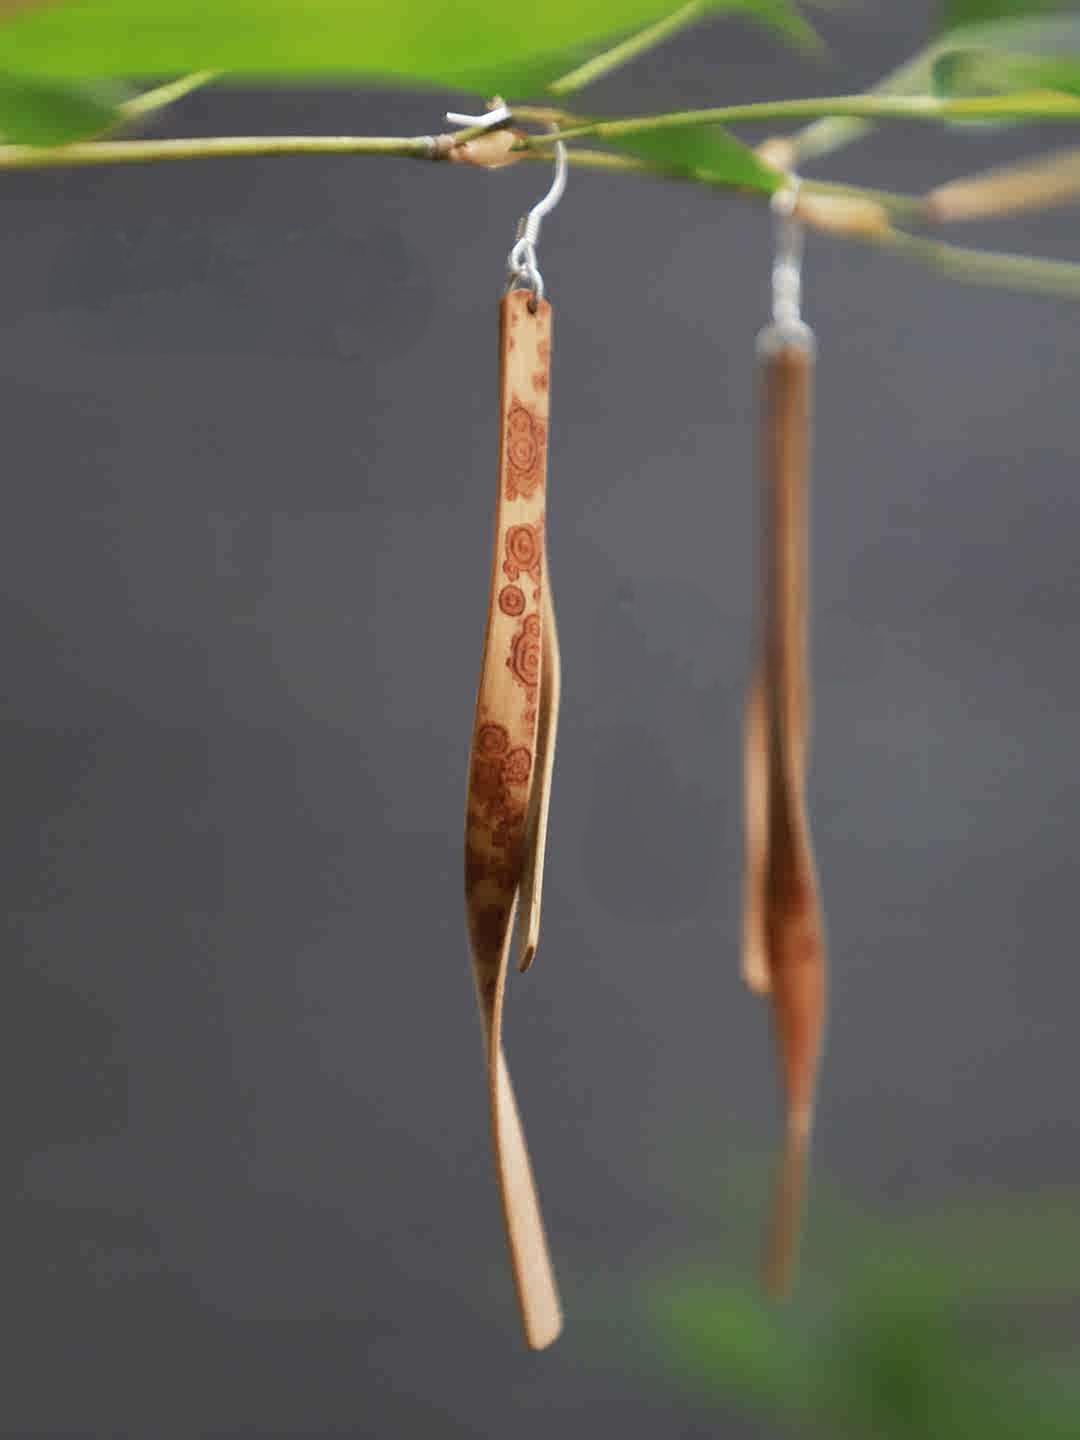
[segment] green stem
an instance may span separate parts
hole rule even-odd
[[[650,26],[630,36],[612,48],[592,58],[547,86],[549,93],[558,96],[572,94],[613,70],[629,62],[658,45],[673,35],[697,22],[703,15],[707,7],[705,0],[689,0],[681,8]]]
[[[905,258],[913,260],[951,279],[963,282],[1034,292],[1080,300],[1080,265],[955,246],[898,232],[893,232],[879,242],[883,247]]]
[[[787,137],[793,147],[796,165],[812,159],[820,159],[872,130],[872,125],[866,121],[848,118],[825,117],[815,120],[792,136]],[[921,53],[888,74],[868,93],[876,95],[907,95],[925,92],[930,84],[934,49]]]
[[[321,154],[344,155],[364,154],[431,158],[431,137],[282,136],[278,137],[255,136],[88,142],[50,148],[21,145],[0,145],[0,170],[78,167],[219,158],[256,157]]]
[[[136,164],[207,159],[283,157],[293,155],[376,155],[432,159],[431,137],[285,136],[275,137],[243,136],[182,139],[114,140],[81,143],[51,148],[17,145],[0,145],[0,170],[18,170]],[[577,168],[685,180],[725,190],[744,189],[711,173],[688,169],[668,168],[633,156],[579,147],[568,150],[568,162]],[[892,212],[906,216],[917,211],[917,202],[909,197],[822,181],[804,180],[805,190],[875,200]],[[521,158],[549,164],[551,159],[545,151],[529,150]]]
[[[195,90],[213,81],[219,75],[217,71],[205,70],[185,76],[147,91],[124,102],[120,108],[125,118],[129,120],[137,120],[168,106]]]
[[[574,167],[611,173],[639,174],[658,179],[668,179],[698,184],[721,190],[751,193],[746,187],[719,177],[714,172],[686,167],[669,167],[628,154],[574,147],[567,152],[568,163]],[[925,218],[921,197],[843,183],[804,178],[800,182],[800,189],[806,193],[871,202],[881,206],[891,217],[910,222]],[[545,152],[530,150],[523,153],[524,159],[550,164],[550,158]]]
[[[433,145],[431,137],[286,136],[282,137],[221,137],[189,139],[90,142],[52,148],[0,145],[0,170],[148,163],[153,161],[322,154],[329,155],[381,155],[430,159],[446,153]],[[1050,293],[1070,298],[1080,298],[1080,266],[956,247],[893,230],[879,236],[857,236],[960,281]],[[699,181],[723,189],[743,189],[713,176],[686,171],[671,172],[636,157],[586,149],[570,149],[568,159],[576,166],[617,173],[637,173]],[[803,181],[806,191],[875,201],[894,214],[910,215],[917,210],[917,202],[906,196],[817,181]],[[543,150],[533,148],[523,158],[538,161],[548,158]]]
[[[554,135],[532,135],[523,145],[545,147],[557,140],[584,138],[616,139],[643,133],[713,124],[752,123],[824,117],[845,117],[875,120],[1011,119],[1056,121],[1080,118],[1080,97],[1056,92],[1033,92],[1013,95],[954,99],[944,99],[929,95],[901,96],[860,95],[745,104],[614,120],[588,121]]]

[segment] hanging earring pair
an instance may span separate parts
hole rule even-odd
[[[807,650],[808,500],[811,392],[815,350],[813,333],[800,316],[802,232],[796,214],[796,181],[774,196],[778,244],[772,275],[773,317],[759,336],[761,529],[759,654],[746,708],[745,753],[745,853],[742,970],[750,989],[771,999],[786,1113],[785,1134],[765,1247],[764,1280],[769,1292],[780,1297],[790,1289],[795,1262],[824,1017],[824,932],[805,796],[809,710]]]
[[[540,223],[562,196],[566,174],[565,147],[556,142],[556,177],[548,194],[522,220],[509,261],[510,281],[500,305],[498,489],[487,622],[470,755],[465,834],[465,893],[468,932],[485,1045],[494,1151],[513,1274],[527,1343],[536,1350],[551,1344],[562,1328],[561,1308],[534,1179],[501,1039],[506,980],[517,920],[519,970],[527,970],[536,953],[560,682],[559,655],[545,541],[548,428],[551,364],[551,311],[536,257]],[[775,199],[779,238],[773,273],[773,320],[759,337],[762,495],[761,624],[758,661],[746,712],[743,974],[751,990],[771,996],[786,1108],[785,1139],[766,1246],[765,1281],[772,1294],[786,1293],[794,1266],[824,1012],[824,938],[805,799],[808,726],[807,639],[807,501],[813,335],[800,316],[801,235],[792,186]],[[495,127],[512,118],[504,107],[486,117],[448,116],[454,123]]]
[[[516,1290],[527,1343],[536,1350],[550,1345],[562,1329],[561,1307],[530,1161],[501,1039],[506,981],[516,921],[518,968],[524,972],[533,961],[538,944],[543,871],[560,686],[560,662],[545,540],[552,313],[538,264],[537,245],[541,221],[559,202],[566,182],[566,147],[556,142],[556,174],[549,193],[522,219],[509,260],[509,281],[499,309],[499,448],[494,547],[486,628],[471,747],[465,829],[465,893],[468,934],[485,1044],[494,1153]],[[448,116],[454,123],[500,125],[511,119],[503,106],[489,117]]]

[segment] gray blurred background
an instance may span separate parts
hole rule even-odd
[[[566,676],[541,949],[535,970],[510,984],[507,1039],[569,1312],[565,1338],[539,1358],[520,1343],[491,1167],[480,1046],[463,932],[460,843],[466,755],[486,596],[494,487],[496,303],[516,218],[544,185],[535,166],[493,176],[396,160],[304,158],[4,176],[5,319],[0,400],[7,461],[2,546],[7,959],[2,971],[5,1371],[0,1421],[6,1436],[479,1436],[764,1434],[665,1388],[621,1301],[648,1266],[674,1258],[706,1268],[728,1242],[716,1163],[770,1146],[777,1120],[767,1014],[738,982],[741,702],[750,656],[754,563],[753,338],[766,313],[769,224],[761,205],[692,188],[577,173],[542,242],[556,330],[549,522]],[[818,1172],[870,1207],[932,1206],[966,1185],[1017,1193],[1080,1180],[1074,1026],[1079,835],[1076,310],[1056,301],[955,287],[868,250],[810,239],[805,306],[820,338],[814,551],[816,738],[811,798],[832,943],[831,1021],[816,1153]],[[798,58],[742,22],[714,23],[598,88],[588,105],[622,112],[862,88],[921,43],[932,6],[879,4],[824,20],[831,60]],[[240,91],[193,95],[155,133],[410,133],[438,130],[448,96]],[[910,190],[1036,148],[1047,135],[894,128],[837,157],[825,174]],[[1075,214],[960,231],[962,242],[1075,257]]]

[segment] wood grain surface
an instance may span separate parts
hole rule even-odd
[[[749,986],[771,999],[786,1109],[785,1147],[777,1178],[765,1257],[765,1281],[772,1294],[784,1294],[790,1287],[797,1247],[804,1178],[824,1020],[824,931],[805,800],[809,697],[807,669],[809,436],[813,360],[811,339],[766,332],[761,349],[762,589],[762,639],[760,660],[747,704],[746,743],[744,916],[742,970]]]
[[[527,964],[535,950],[548,785],[555,730],[552,704],[558,689],[557,651],[544,565],[544,534],[549,403],[551,310],[524,290],[506,294],[500,308],[500,445],[494,552],[487,623],[470,758],[465,837],[465,888],[468,931],[487,1058],[494,1151],[515,1283],[528,1346],[537,1350],[551,1344],[562,1328],[561,1308],[530,1161],[501,1041],[504,994],[515,917],[525,881],[522,960]]]

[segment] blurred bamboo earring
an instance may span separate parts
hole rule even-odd
[[[784,1151],[777,1175],[765,1253],[764,1282],[775,1296],[788,1292],[793,1276],[824,1019],[824,934],[805,798],[809,697],[807,654],[808,499],[811,387],[815,348],[813,334],[800,317],[802,233],[796,214],[797,181],[774,196],[778,244],[772,273],[773,319],[759,337],[761,526],[759,656],[747,703],[745,743],[745,853],[742,965],[745,980],[753,991],[770,996],[786,1113]]]
[[[516,1289],[528,1346],[537,1350],[548,1346],[562,1329],[561,1309],[530,1162],[501,1042],[505,982],[517,915],[519,970],[529,968],[538,944],[542,878],[560,682],[559,655],[545,549],[545,517],[551,354],[551,311],[538,265],[537,244],[541,221],[558,203],[566,184],[565,146],[555,143],[556,174],[548,194],[522,219],[509,260],[509,281],[499,308],[499,450],[494,549],[485,637],[471,747],[465,829],[465,894],[468,932],[485,1044],[495,1159]],[[498,126],[511,120],[502,106],[487,117],[448,116],[459,124]]]

